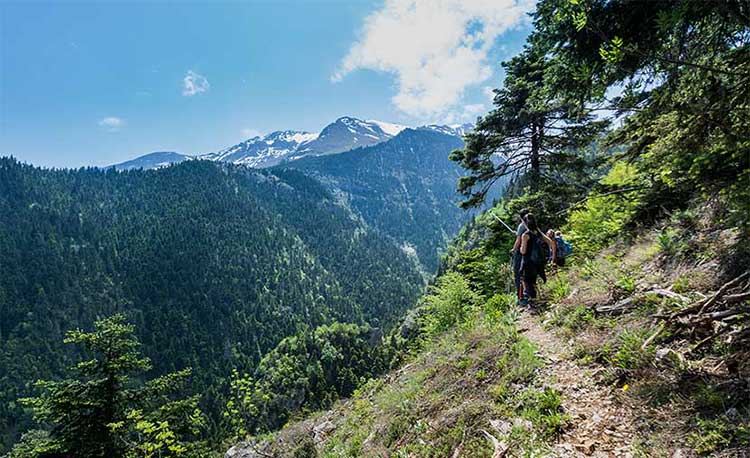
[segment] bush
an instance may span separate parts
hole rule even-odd
[[[642,347],[645,340],[648,336],[648,331],[643,330],[641,331],[626,331],[619,335],[619,346],[616,352],[610,357],[610,361],[617,366],[623,369],[628,369],[632,370],[641,368],[648,364],[653,358],[654,349],[651,345],[646,348]]]
[[[590,198],[585,203],[583,208],[571,212],[566,230],[572,243],[576,246],[578,251],[586,256],[597,252],[610,244],[615,237],[621,233],[632,220],[642,204],[643,191],[639,189],[643,184],[644,179],[638,172],[635,166],[624,162],[618,162],[612,168],[607,175],[600,180],[601,184],[608,188],[621,189],[633,188],[632,191]]]
[[[424,313],[421,317],[421,328],[429,337],[443,332],[467,321],[475,311],[480,299],[478,294],[472,290],[464,277],[454,272],[448,272],[439,279],[436,285],[431,287],[429,294],[424,297],[422,305]]]

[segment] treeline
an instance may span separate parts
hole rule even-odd
[[[121,311],[134,326],[144,352],[152,361],[151,377],[192,367],[189,390],[202,394],[201,405],[208,415],[207,429],[212,436],[221,437],[226,427],[220,415],[226,403],[227,383],[233,369],[247,374],[284,338],[302,330],[340,321],[388,327],[415,301],[424,284],[417,265],[395,245],[358,221],[348,210],[336,204],[322,185],[296,171],[272,173],[195,161],[157,171],[123,173],[93,169],[45,170],[0,158],[0,316],[0,428],[4,448],[30,427],[29,413],[15,400],[33,394],[34,380],[58,378],[81,355],[79,350],[61,345],[65,330],[77,328],[90,329],[95,320]]]
[[[306,330],[285,339],[273,350],[266,355],[252,374],[234,374],[231,383],[231,396],[224,414],[233,426],[233,434],[240,439],[247,434],[272,431],[282,426],[294,415],[298,415],[302,411],[312,411],[326,408],[341,397],[349,396],[357,388],[371,378],[380,375],[389,369],[395,348],[384,343],[381,331],[362,325],[334,323],[333,325]]]

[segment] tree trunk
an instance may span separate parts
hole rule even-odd
[[[539,190],[540,164],[540,154],[542,141],[543,127],[539,122],[534,122],[532,125],[530,160],[529,181],[533,192]]]

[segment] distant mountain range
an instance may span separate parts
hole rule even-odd
[[[193,156],[174,152],[155,152],[118,164],[111,166],[118,170],[154,169],[193,159],[200,159],[225,162],[244,165],[255,168],[266,168],[297,160],[304,157],[336,154],[362,147],[372,146],[390,140],[407,128],[401,125],[372,120],[362,120],[351,117],[342,117],[327,126],[319,133],[292,130],[276,131],[262,137],[257,136],[217,152]],[[430,130],[460,138],[472,125],[433,125],[415,128],[419,130]]]

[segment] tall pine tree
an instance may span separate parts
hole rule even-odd
[[[524,180],[534,192],[541,187],[541,180],[555,179],[556,174],[551,169],[575,160],[577,150],[590,144],[607,124],[604,120],[596,121],[590,111],[572,110],[573,106],[556,98],[549,84],[551,73],[555,67],[548,57],[549,49],[541,42],[532,38],[522,53],[502,64],[506,73],[503,88],[495,90],[494,109],[478,121],[473,131],[467,134],[465,149],[452,152],[451,158],[467,170],[468,174],[459,180],[458,189],[467,199],[461,205],[467,208],[481,204],[492,185],[503,177],[510,176],[516,178],[524,175]]]

